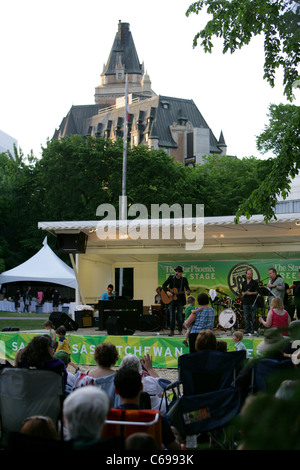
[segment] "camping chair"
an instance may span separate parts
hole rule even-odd
[[[31,369],[6,368],[0,371],[0,407],[1,429],[1,438],[0,443],[2,447],[7,446],[10,434],[15,432],[19,432],[25,419],[31,416],[38,415],[47,416],[51,418],[58,431],[61,424],[62,412],[62,406],[64,394],[64,387],[63,376],[51,371]]]
[[[241,396],[240,389],[236,385],[236,378],[246,359],[246,351],[223,352],[207,350],[194,353],[180,356],[178,362],[179,380],[166,388],[170,389],[176,387],[178,398],[169,409],[168,414],[173,424],[177,429],[183,439],[193,434],[208,433],[211,439],[219,446],[224,447],[217,437],[238,413],[241,405]],[[228,444],[230,448],[234,445],[230,441]]]
[[[120,436],[125,439],[132,434],[139,432],[147,433],[155,439],[158,449],[162,449],[162,434],[161,415],[159,411],[155,410],[135,410],[111,409],[107,417],[103,431],[102,438],[114,436]]]
[[[260,391],[266,391],[271,390],[274,392],[278,389],[282,381],[295,378],[296,370],[293,362],[289,359],[281,361],[269,358],[259,358],[254,364],[252,368],[251,379],[250,393],[254,393]]]

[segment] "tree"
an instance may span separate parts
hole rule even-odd
[[[245,215],[248,219],[252,215],[257,213],[264,214],[265,222],[269,221],[272,217],[276,218],[275,211],[278,196],[281,194],[285,200],[290,189],[291,180],[298,174],[300,166],[300,107],[292,105],[270,105],[269,110],[269,123],[257,139],[257,146],[260,151],[265,152],[272,150],[276,156],[273,162],[271,170],[263,180],[259,187],[252,192],[248,199],[241,204],[236,214],[237,223],[241,215]]]
[[[231,53],[245,45],[249,44],[253,36],[263,35],[265,56],[264,69],[264,77],[273,88],[276,70],[282,66],[284,74],[283,78],[284,92],[288,99],[292,101],[293,93],[293,87],[300,77],[297,69],[300,58],[300,2],[292,0],[202,0],[192,3],[185,14],[189,16],[192,12],[197,14],[206,7],[208,13],[212,15],[212,19],[208,21],[204,28],[194,36],[193,46],[196,47],[199,41],[205,52],[212,52],[213,45],[212,36],[223,37],[223,53],[230,51]]]

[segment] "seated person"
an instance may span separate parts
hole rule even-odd
[[[140,394],[143,388],[141,376],[137,370],[123,366],[116,372],[114,380],[116,393],[120,396],[121,403],[118,408],[126,410],[135,410],[141,409],[139,405],[140,401]],[[162,414],[162,441],[164,446],[169,450],[181,450],[181,444],[178,439],[176,431],[174,433],[165,415]]]
[[[105,292],[101,295],[101,299],[99,300],[109,300],[115,296],[114,292],[113,294],[113,289],[114,289],[112,284],[109,284],[107,287],[107,291]]]
[[[117,438],[111,438],[103,439],[101,436],[107,415],[110,409],[110,400],[107,394],[98,387],[88,385],[77,389],[67,396],[63,404],[63,414],[65,429],[66,440],[72,440],[73,449],[78,450],[85,450],[102,448],[106,450],[119,450],[125,447],[123,439]]]

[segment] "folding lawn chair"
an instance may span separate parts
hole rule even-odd
[[[50,417],[58,430],[61,422],[62,414],[62,406],[64,394],[64,387],[63,376],[51,371],[31,369],[7,368],[1,370],[0,375],[0,404],[1,434],[0,445],[5,448],[7,446],[10,433],[19,432],[25,419],[32,416],[38,415]]]

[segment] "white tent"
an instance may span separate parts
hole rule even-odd
[[[77,285],[76,277],[73,269],[63,262],[50,248],[47,243],[47,236],[43,242],[43,246],[35,255],[25,262],[14,268],[0,274],[0,285],[6,283],[22,281],[28,281],[47,282],[66,286],[75,289]]]

